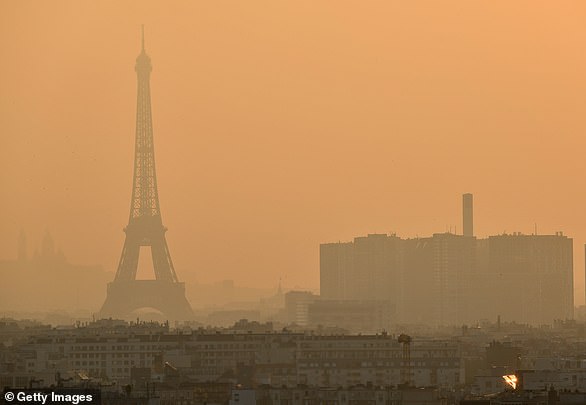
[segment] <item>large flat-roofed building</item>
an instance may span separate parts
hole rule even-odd
[[[404,256],[402,240],[394,235],[378,234],[369,234],[368,236],[355,238],[353,242],[322,244],[320,248],[320,298],[327,300],[378,301],[385,301],[395,314],[401,305],[403,260]]]
[[[553,235],[524,235],[520,233],[506,234],[480,239],[474,236],[473,219],[473,194],[464,194],[462,200],[463,235],[447,232],[434,234],[430,237],[406,239],[394,235],[374,234],[354,238],[353,242],[321,244],[320,249],[320,280],[321,298],[325,300],[372,300],[387,302],[392,323],[448,325],[459,325],[497,319],[532,324],[551,324],[556,320],[573,319],[573,240],[558,232]]]
[[[320,245],[320,294],[323,298],[336,300],[341,299],[348,299],[349,295],[347,283],[350,278],[353,265],[353,241],[346,243],[329,243]]]
[[[402,277],[402,287],[398,315],[398,319],[392,320],[406,323],[421,324],[429,324],[433,322],[435,315],[435,302],[429,297],[433,297],[436,292],[436,288],[433,282],[434,278],[434,260],[433,237],[422,238],[406,239],[402,242],[404,246],[404,267]]]
[[[433,256],[433,293],[432,298],[434,303],[433,307],[434,323],[441,325],[456,325],[472,321],[473,317],[470,306],[471,299],[470,288],[474,281],[475,255],[474,244],[476,240],[472,237],[466,237],[449,233],[433,234],[431,241]],[[422,278],[420,284],[428,281]],[[417,288],[417,285],[413,285],[409,288]]]
[[[573,319],[573,240],[560,233],[553,235],[526,235],[520,234],[492,236],[488,238],[488,253],[489,257],[488,270],[492,276],[494,282],[490,292],[493,296],[492,300],[503,320],[522,322],[533,324],[551,324],[554,319]]]
[[[474,247],[475,239],[449,233],[434,234],[431,238],[402,239],[395,235],[371,234],[365,237],[356,237],[353,242],[320,245],[321,298],[325,300],[375,301],[386,302],[391,316],[395,322],[418,323],[458,324],[468,320],[468,290],[474,270],[475,256]]]
[[[447,233],[439,233],[427,238],[403,239],[394,235],[376,234],[355,238],[353,242],[321,245],[321,300],[376,301],[387,302],[391,323],[430,323],[438,325],[459,325],[500,318],[505,321],[534,324],[552,324],[555,319],[571,319],[573,315],[573,240],[560,233],[549,235],[525,235],[518,233],[494,236],[484,239]]]
[[[354,239],[352,277],[349,284],[350,298],[358,300],[381,300],[388,301],[396,306],[401,289],[402,253],[402,246],[401,239],[395,235],[375,234],[370,234],[366,237],[358,237]]]

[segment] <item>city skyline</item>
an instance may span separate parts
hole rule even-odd
[[[48,228],[73,263],[97,265],[114,274],[123,237],[120,231],[126,218],[134,129],[135,87],[131,66],[138,43],[137,34],[144,22],[153,63],[152,84],[158,166],[168,241],[183,280],[208,283],[229,278],[243,285],[275,287],[280,277],[290,286],[319,287],[319,244],[374,233],[396,233],[408,238],[450,230],[462,233],[459,200],[463,191],[475,194],[475,234],[482,236],[516,232],[550,234],[561,231],[574,239],[575,304],[584,304],[584,250],[586,219],[580,213],[586,197],[579,184],[586,165],[580,153],[586,131],[583,102],[586,35],[579,21],[586,13],[583,5],[560,7],[542,5],[521,16],[522,6],[493,6],[492,13],[453,2],[426,12],[414,6],[380,4],[380,17],[370,9],[346,11],[319,5],[236,6],[176,4],[186,12],[183,17],[159,10],[150,3],[142,9],[129,5],[106,27],[111,5],[75,5],[58,9],[47,5],[3,5],[2,42],[0,121],[5,146],[1,153],[5,209],[0,216],[0,259],[16,259],[18,234],[25,229],[31,253]],[[65,11],[77,14],[78,19],[68,20]],[[451,22],[452,29],[433,37]],[[523,18],[523,30],[514,27]]]

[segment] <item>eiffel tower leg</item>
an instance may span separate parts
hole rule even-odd
[[[138,267],[138,263],[140,251],[140,247],[138,243],[133,243],[133,241],[130,241],[127,235],[124,245],[120,259],[118,269],[116,276],[116,280],[134,280],[136,277]]]
[[[164,242],[165,244],[164,238],[158,238],[157,242],[151,246],[151,250],[153,265],[155,272],[156,280],[173,281],[178,281],[172,277],[172,276],[170,259],[165,249]]]
[[[172,278],[175,282],[178,282],[179,280],[175,271],[167,243],[166,238],[163,238],[164,253],[168,259],[170,266],[170,271]]]

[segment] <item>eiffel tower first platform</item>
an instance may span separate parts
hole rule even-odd
[[[150,57],[145,53],[143,29],[142,42],[142,50],[136,60],[135,70],[137,74],[137,107],[134,170],[129,222],[124,230],[126,236],[115,279],[107,287],[107,296],[99,314],[102,318],[111,317],[125,319],[136,318],[134,311],[143,308],[153,308],[161,312],[166,320],[189,320],[193,315],[192,309],[185,295],[185,284],[179,281],[172,262],[165,235],[167,229],[163,226],[159,203],[155,166],[150,91],[150,74],[152,69]],[[140,250],[144,246],[150,247],[155,276],[154,280],[136,280]]]

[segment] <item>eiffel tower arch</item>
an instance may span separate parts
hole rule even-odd
[[[115,278],[107,287],[107,296],[99,314],[102,318],[109,317],[128,319],[134,317],[133,311],[147,307],[158,309],[169,320],[189,320],[193,314],[191,307],[185,296],[185,284],[179,281],[172,262],[165,235],[167,229],[163,225],[160,210],[155,165],[150,90],[150,75],[152,68],[150,57],[145,53],[143,29],[141,52],[136,60],[135,70],[137,74],[137,105],[134,171],[129,221],[124,231],[126,236]],[[138,267],[140,251],[143,246],[150,247],[155,276],[155,280],[136,280]]]

